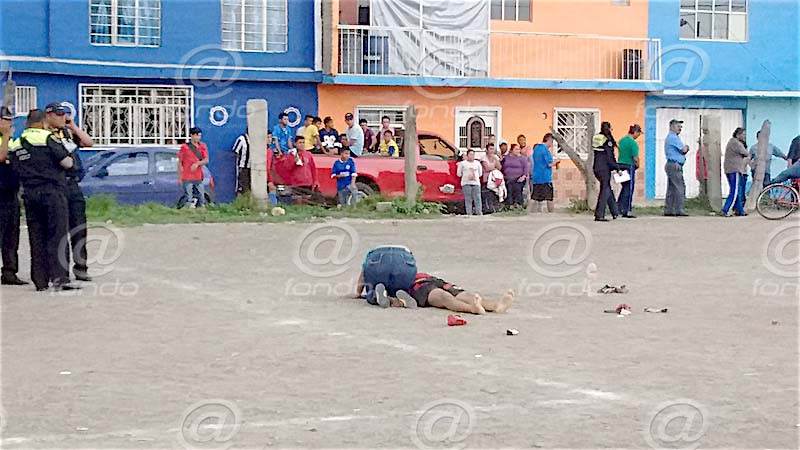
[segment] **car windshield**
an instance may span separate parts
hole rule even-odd
[[[454,148],[438,137],[427,135],[420,135],[419,138],[420,156],[424,159],[433,159],[452,160],[456,159],[456,152]]]
[[[96,165],[105,161],[111,157],[116,153],[110,150],[104,150],[97,153],[82,161],[84,168],[88,169]]]

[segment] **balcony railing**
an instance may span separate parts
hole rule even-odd
[[[661,82],[660,56],[661,44],[659,39],[604,37],[600,36],[494,31],[493,32],[457,31],[446,32],[416,28],[389,28],[365,26],[339,26],[339,74],[444,78],[478,78],[587,81],[640,81]]]

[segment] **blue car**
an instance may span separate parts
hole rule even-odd
[[[119,203],[132,205],[152,202],[180,208],[186,201],[182,187],[178,183],[177,169],[178,165],[178,149],[167,147],[147,147],[133,148],[127,147],[104,150],[101,157],[86,167],[87,172],[80,184],[86,197],[103,193],[115,197]],[[203,167],[207,203],[214,203],[215,182],[207,167]]]

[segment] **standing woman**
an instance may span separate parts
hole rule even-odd
[[[493,213],[499,210],[500,206],[499,202],[499,198],[496,193],[490,190],[487,185],[491,172],[495,170],[502,170],[501,158],[497,156],[494,144],[490,143],[486,147],[486,153],[481,162],[483,171],[481,183],[481,197],[484,203],[483,208],[485,213]]]
[[[594,152],[593,172],[600,183],[600,190],[595,211],[595,221],[607,222],[605,215],[606,204],[608,205],[613,218],[616,219],[619,214],[618,206],[614,197],[610,182],[612,171],[618,171],[619,169],[614,153],[614,149],[617,145],[612,133],[612,128],[610,122],[602,122],[600,133],[594,136],[592,140],[592,145]]]
[[[529,175],[531,172],[531,159],[523,155],[519,146],[512,146],[510,153],[502,160],[502,171],[505,178],[509,193],[508,204],[512,207],[522,207],[524,203],[523,193],[524,187],[528,180]]]
[[[746,171],[749,154],[743,142],[745,138],[746,132],[744,128],[736,128],[732,137],[726,146],[723,166],[725,174],[729,184],[729,193],[721,212],[723,216],[727,216],[732,205],[737,215],[741,216],[746,215],[744,209],[744,182],[746,182],[743,175]]]

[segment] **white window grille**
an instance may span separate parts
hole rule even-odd
[[[288,0],[222,0],[222,45],[224,49],[237,51],[270,52],[280,53],[288,51]]]
[[[588,127],[589,123],[594,123],[595,134],[599,132],[600,110],[586,110],[556,109],[554,116],[554,130],[563,136],[568,144],[580,155],[582,159],[587,159],[592,136],[589,135]],[[564,152],[559,156],[567,157]]]
[[[748,0],[680,0],[680,35],[682,39],[704,39],[738,41],[745,41],[747,37]]]
[[[95,45],[158,47],[160,43],[161,25],[161,0],[90,0],[90,42]]]
[[[519,21],[531,21],[531,0],[491,0],[491,19],[494,20]]]
[[[99,145],[179,145],[187,140],[192,123],[193,112],[193,87],[175,86],[122,85],[91,85],[85,84],[80,87],[81,99],[81,124]]]
[[[37,88],[34,86],[16,86],[15,93],[16,116],[26,116],[33,109],[37,109]]]

